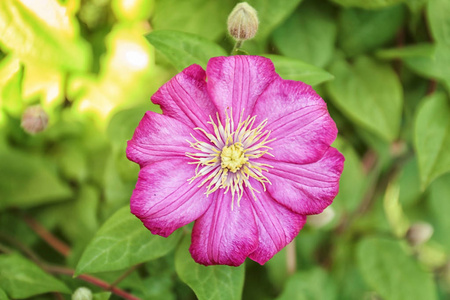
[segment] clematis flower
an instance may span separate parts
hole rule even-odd
[[[328,113],[326,104],[311,87],[301,82],[283,80],[275,71],[270,59],[254,56],[211,57],[205,72],[198,64],[188,67],[160,88],[152,97],[152,101],[162,107],[163,115],[148,111],[141,121],[127,147],[127,157],[141,166],[139,177],[131,199],[131,210],[152,233],[166,237],[182,226],[194,221],[190,250],[195,261],[204,265],[221,264],[239,266],[248,257],[262,265],[294,239],[305,223],[307,215],[320,213],[331,204],[338,191],[339,178],[343,169],[344,156],[330,146],[337,136],[336,125]]]

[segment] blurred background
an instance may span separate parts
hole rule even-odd
[[[239,53],[270,57],[282,78],[305,81],[324,98],[339,130],[339,136],[334,145],[347,157],[339,193],[332,205],[320,215],[311,217],[297,238],[263,267],[248,260],[240,269],[221,266],[205,268],[194,263],[188,253],[188,235],[180,231],[167,239],[152,236],[128,210],[129,199],[137,179],[139,167],[124,156],[127,142],[146,110],[161,112],[150,100],[151,95],[164,83],[187,66],[196,63],[205,68],[210,57],[230,54],[235,42],[227,31],[227,17],[238,1],[227,0],[1,0],[0,5],[0,299],[199,299],[450,299],[450,102],[450,2],[446,0],[248,0],[257,11],[260,24],[256,37],[243,43]]]

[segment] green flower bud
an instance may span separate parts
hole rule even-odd
[[[46,112],[42,108],[40,105],[35,105],[27,108],[23,114],[21,122],[21,127],[28,133],[33,135],[46,129],[48,122],[48,116]]]
[[[228,30],[230,35],[238,41],[244,41],[252,38],[256,35],[258,28],[259,21],[258,19],[256,10],[246,2],[238,3],[230,14],[228,18]]]
[[[91,290],[85,287],[79,287],[72,295],[72,300],[92,300],[93,298],[93,296]]]

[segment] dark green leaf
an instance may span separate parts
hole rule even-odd
[[[29,59],[50,64],[57,67],[73,70],[85,70],[90,67],[91,55],[89,45],[79,37],[73,38],[69,34],[49,25],[41,19],[33,12],[24,6],[20,1],[8,0],[4,0],[0,2],[0,47],[6,50],[14,51],[16,55],[25,60]],[[49,15],[61,13],[58,11],[50,11]],[[55,9],[55,7],[47,7],[47,9]]]
[[[13,152],[0,152],[0,181],[0,208],[9,207],[30,207],[52,202],[68,199],[72,194],[70,188],[59,179],[56,173],[44,159],[43,157],[32,155],[17,151]]]
[[[152,235],[136,217],[130,213],[130,208],[127,206],[119,210],[104,223],[86,249],[77,265],[76,271],[76,275],[88,272],[97,272],[117,270],[123,269],[131,266],[163,256],[172,250],[178,242],[180,236],[180,232],[175,232],[169,238],[164,238],[156,235]]]
[[[298,59],[319,67],[324,67],[331,59],[334,49],[337,29],[331,13],[323,7],[323,2],[319,5],[315,6],[316,2],[308,1],[299,6],[296,12],[289,17],[281,26],[276,29],[273,35],[273,39],[276,46],[281,53],[286,56]]]
[[[8,296],[6,294],[3,289],[0,288],[0,300],[9,300]]]
[[[223,48],[211,41],[200,36],[188,33],[165,30],[158,31],[154,31],[146,36],[150,43],[159,51],[166,56],[171,63],[180,71],[193,64],[198,64],[205,68],[209,59],[216,56],[225,56],[227,54]]]
[[[368,285],[374,289],[384,300],[402,300],[406,299],[413,300],[421,300],[425,299],[430,300],[436,299],[436,289],[432,274],[426,272],[420,268],[416,261],[406,253],[401,242],[382,238],[367,238],[358,243],[357,254],[358,264],[362,274]]]
[[[316,268],[311,270],[296,273],[289,279],[283,292],[276,300],[320,300],[325,299],[329,300],[336,299],[336,288],[334,283],[325,271],[319,268]]]
[[[401,111],[403,99],[402,87],[395,73],[388,65],[379,63],[366,57],[358,57],[352,66],[343,60],[338,60],[331,65],[330,72],[336,76],[335,80],[328,83],[327,87],[332,99],[342,112],[358,125],[360,125],[386,140],[391,141],[395,139],[398,135],[401,116]]]
[[[415,122],[415,147],[417,154],[422,188],[423,190],[436,178],[445,173],[450,171],[450,107],[448,99],[443,93],[436,93],[424,99],[422,105],[419,107]]]
[[[305,83],[311,85],[316,85],[326,81],[332,80],[334,76],[322,69],[315,66],[296,59],[275,55],[263,55],[266,57],[270,58],[274,64],[276,71],[283,79],[301,81]]]
[[[373,50],[378,47],[393,39],[399,28],[403,23],[404,15],[404,10],[402,6],[396,6],[374,11],[370,11],[358,9],[342,9],[339,18],[340,32],[338,39],[339,44],[348,56],[352,56],[364,53]]]
[[[205,266],[198,264],[193,260],[188,250],[190,241],[190,239],[185,237],[176,252],[175,263],[176,271],[182,281],[184,281],[195,293],[199,300],[207,300],[211,299],[220,300],[226,300],[241,299],[241,297],[244,281],[244,275],[245,269],[244,265],[237,267],[223,266],[219,265]]]
[[[60,292],[69,294],[70,290],[62,282],[47,274],[33,263],[18,254],[3,255],[0,255],[0,287],[7,293],[9,297],[21,299],[48,292]]]
[[[421,194],[420,183],[420,179],[417,160],[416,157],[405,164],[402,171],[400,176],[399,181],[400,192],[399,201],[403,206],[407,206],[416,203],[419,198]]]

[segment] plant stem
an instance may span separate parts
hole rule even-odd
[[[133,266],[130,268],[119,277],[113,282],[110,284],[109,289],[111,289],[115,287],[118,284],[124,279],[127,277],[139,267],[143,264],[138,264],[134,266]]]
[[[231,55],[235,55],[235,51],[236,53],[242,45],[243,43],[244,42],[239,40],[237,41],[236,42],[230,54]]]
[[[288,275],[292,275],[296,272],[297,268],[296,251],[296,243],[294,239],[292,242],[287,245],[286,250],[286,257],[287,269],[287,273]]]

